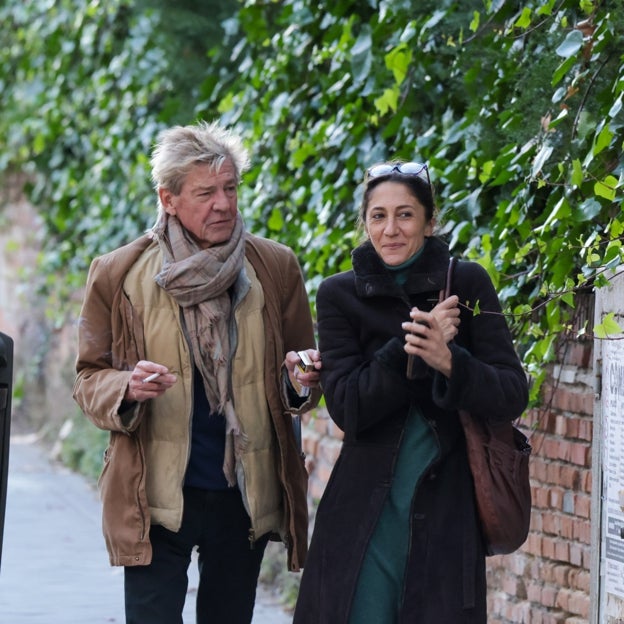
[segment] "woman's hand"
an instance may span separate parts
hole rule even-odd
[[[173,385],[177,380],[176,374],[170,372],[166,366],[149,361],[141,361],[138,362],[132,372],[130,380],[123,399],[130,402],[140,402],[160,396]]]
[[[437,319],[441,329],[443,331],[447,345],[457,335],[460,322],[460,311],[458,306],[459,300],[456,295],[452,295],[435,306],[431,312]]]
[[[421,357],[426,364],[450,378],[452,366],[452,358],[448,344],[458,332],[459,320],[458,297],[453,295],[435,306],[431,312],[425,312],[413,307],[410,313],[411,321],[402,323],[402,327],[406,332],[404,349],[408,354]]]

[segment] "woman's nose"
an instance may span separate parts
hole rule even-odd
[[[395,219],[391,218],[390,217],[387,221],[386,226],[384,229],[384,233],[389,236],[391,236],[397,233],[398,231],[397,223]]]

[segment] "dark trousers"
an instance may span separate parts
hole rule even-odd
[[[199,586],[197,593],[196,612],[197,624],[251,624],[259,571],[268,536],[263,537],[251,546],[249,539],[250,520],[243,506],[240,493],[237,489],[211,492],[185,487],[182,526],[177,534],[157,525],[153,525],[150,534],[154,558],[149,566],[125,566],[125,600],[126,624],[183,624],[182,616],[188,583],[187,572],[193,548],[198,547]]]

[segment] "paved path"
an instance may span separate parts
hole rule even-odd
[[[41,447],[29,436],[13,436],[10,445],[7,503],[0,574],[0,623],[5,624],[80,624],[123,623],[123,569],[110,567],[100,527],[100,503],[94,488],[81,477],[57,464],[48,461]],[[289,624],[292,620],[264,589],[259,592],[252,624]],[[192,564],[189,574],[189,590],[184,613],[184,624],[194,624],[194,595],[197,584],[196,568]]]

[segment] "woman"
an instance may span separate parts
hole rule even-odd
[[[368,239],[352,252],[353,270],[330,277],[322,283],[317,296],[319,344],[323,360],[321,381],[330,415],[345,433],[343,446],[318,509],[314,531],[301,585],[293,624],[453,624],[486,622],[485,552],[477,517],[472,482],[458,410],[464,409],[479,417],[497,420],[518,418],[528,401],[527,382],[492,284],[485,270],[475,263],[459,262],[454,272],[453,295],[438,304],[439,292],[444,288],[450,255],[448,247],[433,235],[435,206],[427,166],[414,163],[386,163],[368,169],[360,215]],[[408,356],[412,356],[413,373],[407,377]],[[474,315],[469,308],[477,302],[482,313]]]

